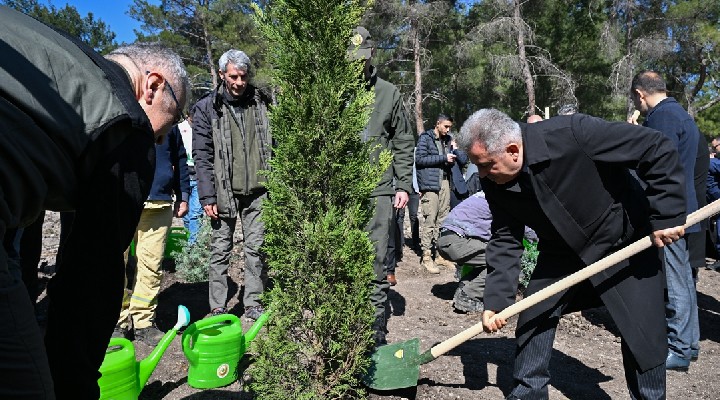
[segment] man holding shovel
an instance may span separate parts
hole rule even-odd
[[[581,114],[554,117],[541,124],[520,125],[493,108],[476,111],[465,123],[457,139],[458,145],[467,151],[471,161],[477,165],[493,218],[487,250],[488,271],[484,300],[483,324],[487,331],[495,332],[507,324],[503,318],[494,319],[494,314],[513,304],[516,296],[524,225],[531,227],[540,239],[538,262],[525,294],[530,295],[649,234],[655,246],[662,247],[679,239],[684,234],[685,202],[684,180],[676,148],[671,141],[655,130],[623,123],[613,123]],[[549,365],[555,332],[560,316],[566,313],[605,304],[620,330],[626,380],[632,398],[665,399],[665,360],[667,353],[664,310],[662,265],[657,249],[649,248],[602,271],[588,279],[556,294],[521,313],[518,320],[514,384],[508,399],[548,399]],[[644,192],[627,168],[632,168],[649,187]]]

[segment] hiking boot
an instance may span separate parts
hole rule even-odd
[[[397,280],[395,274],[389,274],[387,275],[387,279],[388,283],[392,286],[394,286],[397,284]]]
[[[423,255],[422,266],[430,273],[435,274],[439,274],[440,272],[439,268],[436,266],[429,251],[425,251]]]
[[[153,324],[149,327],[134,330],[134,337],[135,341],[140,341],[151,347],[155,347],[163,337],[165,333],[161,331]]]
[[[253,320],[257,320],[265,311],[263,307],[264,306],[257,305],[259,306],[253,306],[245,307],[244,312],[244,316],[249,319]]]
[[[211,311],[209,316],[211,317],[220,315],[227,314],[227,309],[224,307],[219,307],[217,308],[216,308]]]
[[[469,297],[462,289],[464,285],[461,285],[455,292],[453,300],[454,301],[453,306],[457,311],[464,313],[473,313],[482,312],[484,308],[484,304],[483,301]]]
[[[444,266],[448,268],[454,268],[456,267],[455,263],[442,257],[442,256],[438,254],[435,259],[435,264],[439,265],[440,266]]]

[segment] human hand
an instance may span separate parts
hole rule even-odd
[[[501,318],[492,318],[497,314],[493,311],[489,310],[484,310],[482,317],[483,327],[485,332],[490,333],[496,332],[503,328],[507,323],[505,319]]]
[[[637,121],[640,115],[640,111],[639,110],[635,110],[632,115],[628,118],[627,122],[635,125],[639,125]]]
[[[178,218],[181,218],[187,214],[189,209],[188,204],[186,201],[178,201],[180,202],[175,202],[174,209],[174,216]]]
[[[454,163],[456,158],[456,155],[451,153],[449,153],[445,156],[447,157],[447,162],[450,163]]]
[[[395,196],[394,207],[397,209],[404,209],[409,200],[409,196],[407,192],[403,191],[397,191]]]
[[[660,230],[653,232],[650,236],[653,243],[656,247],[661,248],[672,243],[676,241],[684,235],[684,226],[676,226],[676,227]]]
[[[206,215],[212,219],[218,219],[219,214],[218,216],[217,204],[213,203],[214,204],[210,204],[203,206]]]

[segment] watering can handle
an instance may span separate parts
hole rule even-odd
[[[598,261],[525,298],[510,306],[493,317],[506,319],[517,314],[546,299],[608,268],[652,246],[652,242],[649,236],[645,236],[622,249],[605,257]],[[438,357],[484,331],[482,322],[481,322],[430,348],[432,359],[428,357],[428,361]],[[717,200],[688,215],[685,225],[685,229],[703,220],[720,213],[720,200]]]
[[[182,348],[186,353],[195,349],[190,345],[190,340],[195,332],[202,329],[222,322],[229,321],[233,324],[239,322],[239,318],[232,314],[222,314],[197,321],[187,327],[182,336]]]

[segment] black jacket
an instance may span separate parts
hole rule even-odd
[[[461,169],[468,163],[468,156],[464,151],[456,149],[451,149],[452,136],[448,134],[443,137],[436,138],[434,129],[429,129],[422,133],[419,137],[415,155],[415,161],[417,176],[418,188],[420,192],[439,192],[441,183],[443,176],[447,176],[450,180],[452,189],[457,191],[459,195],[464,196],[467,192],[467,188],[463,179]],[[457,155],[455,163],[448,163],[446,155],[450,153]],[[448,151],[444,154],[440,154],[438,147],[441,142]]]
[[[233,166],[235,150],[239,148],[245,152],[244,163],[245,194],[265,191],[264,182],[265,176],[256,172],[269,169],[273,141],[270,129],[268,110],[272,100],[259,89],[249,84],[240,98],[229,101],[223,84],[218,89],[201,98],[193,108],[192,131],[193,139],[192,150],[195,167],[198,194],[201,205],[217,204],[219,213],[225,217],[235,217],[238,211],[233,200]],[[245,137],[244,143],[232,143],[232,125],[237,126],[242,124]],[[255,141],[255,146],[248,146],[251,140]],[[236,106],[240,112],[233,111]],[[247,151],[253,148],[258,151]],[[252,116],[252,120],[245,117]]]
[[[493,214],[492,237],[487,248],[488,272],[484,301],[487,310],[501,310],[515,302],[524,225],[538,232],[540,255],[526,295],[536,291],[594,262],[655,230],[682,225],[685,220],[685,197],[683,172],[679,164],[676,146],[662,134],[654,130],[625,123],[611,123],[582,114],[558,117],[523,127],[524,175],[504,185],[499,185],[486,178],[481,181]],[[666,346],[663,292],[664,279],[657,249],[651,248],[630,259],[630,268],[619,269],[627,264],[620,263],[592,277],[590,281],[610,312],[642,369],[647,370],[665,361]],[[560,301],[558,295],[522,312],[517,330],[523,332],[521,325],[541,315]],[[649,188],[644,192],[627,168],[633,168]],[[540,219],[535,211],[545,214]]]

